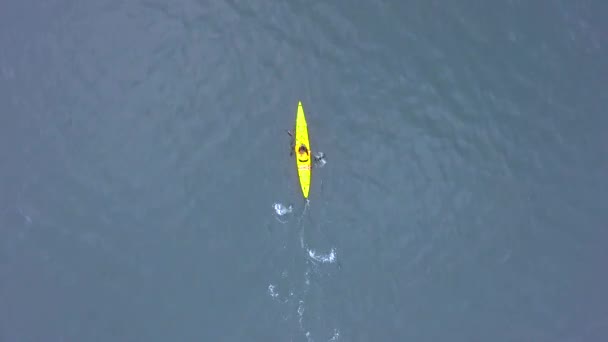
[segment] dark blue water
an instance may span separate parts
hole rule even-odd
[[[608,6],[603,1],[467,1],[449,5],[438,1],[376,1],[367,3],[283,1],[11,1],[0,3],[0,341],[604,341],[608,336],[607,277],[608,171],[608,95]],[[314,170],[309,207],[302,200],[285,130],[293,127],[298,99],[304,102],[313,150],[326,152],[328,165]],[[278,217],[272,204],[293,205],[293,212]]]

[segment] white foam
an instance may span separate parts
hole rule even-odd
[[[308,250],[309,257],[318,262],[325,263],[334,263],[336,260],[336,253],[335,248],[332,248],[328,254],[317,254],[315,250],[309,249]]]
[[[271,297],[276,298],[278,297],[278,293],[275,290],[275,285],[271,284],[269,284],[268,289],[268,291]]]
[[[340,332],[339,329],[334,329],[334,333],[333,337],[329,340],[327,341],[329,342],[333,342],[338,341],[340,336]]]
[[[302,331],[304,330],[303,323],[304,306],[304,301],[300,299],[299,304],[297,310],[297,311],[299,318],[299,320],[298,318],[300,328]]]
[[[274,209],[277,215],[282,216],[290,213],[293,211],[293,207],[292,205],[286,206],[284,204],[280,203],[274,203],[273,205],[273,209]]]
[[[317,152],[319,153],[315,153],[314,158],[315,156],[315,167],[319,167],[319,168],[323,167],[326,163],[325,154],[322,152]]]

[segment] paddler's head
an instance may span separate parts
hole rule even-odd
[[[307,147],[303,144],[299,147],[298,152],[299,154],[303,156],[304,155],[308,155],[308,151]]]

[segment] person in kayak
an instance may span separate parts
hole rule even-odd
[[[298,150],[299,160],[302,162],[306,162],[310,154],[306,146],[303,143]],[[326,163],[325,156],[324,152],[319,152],[312,157],[314,161],[316,166],[322,167]],[[287,129],[287,134],[292,138],[290,144],[290,156],[293,156],[293,152],[295,148],[295,140],[291,131]]]
[[[309,159],[309,152],[307,148],[303,143],[299,148],[298,151],[298,160],[301,162],[307,162]]]

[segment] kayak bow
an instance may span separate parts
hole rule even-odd
[[[308,197],[311,181],[311,152],[307,126],[304,110],[301,101],[299,101],[296,116],[295,139],[294,150],[296,158],[296,165],[297,167],[299,180],[304,198],[307,199]],[[300,146],[305,146],[307,150],[307,153],[299,153]]]

